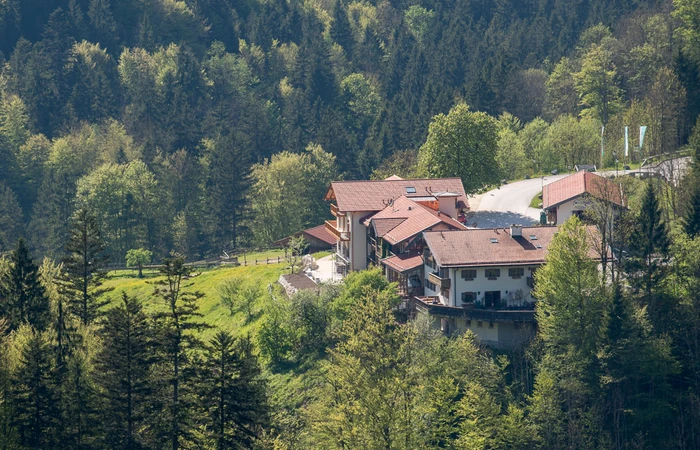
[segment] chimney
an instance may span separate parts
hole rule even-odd
[[[512,224],[510,227],[510,233],[513,238],[522,236],[522,225],[518,224]]]

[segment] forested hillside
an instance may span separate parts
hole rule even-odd
[[[431,174],[419,163],[418,150],[426,140],[432,117],[465,102],[472,111],[484,111],[496,125],[497,145],[488,159],[497,162],[482,181],[477,174],[457,174],[481,184],[599,160],[600,125],[606,124],[608,148],[621,150],[622,126],[631,126],[632,146],[637,144],[636,126],[649,126],[643,150],[629,157],[636,161],[647,155],[674,150],[686,142],[700,108],[694,7],[687,1],[623,1],[307,1],[288,0],[208,1],[47,0],[42,2],[10,0],[0,2],[0,184],[0,251],[7,251],[23,233],[36,255],[60,256],[70,216],[83,205],[97,213],[113,261],[124,261],[126,250],[145,246],[159,258],[174,248],[193,257],[218,254],[225,249],[263,245],[321,221],[325,212],[319,197],[329,179],[379,176],[386,173]],[[613,152],[606,152],[604,163],[613,164]],[[286,224],[270,229],[270,222]]]
[[[694,0],[365,0],[0,0],[0,449],[363,449],[584,450],[700,449],[700,129],[700,5]],[[619,179],[628,209],[618,210],[603,200],[593,200],[583,218],[599,227],[594,234],[575,217],[563,224],[549,245],[546,263],[533,275],[537,336],[524,348],[503,353],[487,349],[472,332],[447,337],[424,317],[414,319],[380,269],[352,273],[343,281],[286,297],[274,280],[299,263],[300,252],[286,252],[286,263],[195,271],[184,261],[264,246],[327,218],[326,188],[331,180],[388,177],[461,177],[467,194],[507,180],[570,169],[576,164],[631,165],[681,149],[693,156],[683,181]],[[110,262],[134,267],[134,272],[108,270]],[[624,152],[624,127],[629,127],[629,155]],[[143,269],[150,261],[160,263],[158,272]],[[643,146],[638,130],[647,126]]]

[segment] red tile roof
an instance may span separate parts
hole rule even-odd
[[[402,273],[421,266],[423,263],[423,259],[421,255],[416,253],[409,253],[394,256],[384,259],[381,262],[395,271],[399,273]]]
[[[513,238],[510,234],[510,229],[471,229],[459,231],[442,231],[425,232],[424,236],[426,243],[437,262],[442,267],[497,266],[519,264],[543,264],[554,234],[558,231],[558,227],[522,227],[522,236]],[[595,227],[588,226],[590,238],[595,239],[598,235]],[[589,257],[594,259],[599,257],[592,245]]]
[[[324,224],[305,230],[301,233],[313,237],[327,243],[330,245],[335,245],[337,241],[336,237],[327,230]]]
[[[406,218],[378,218],[374,220],[371,218],[365,221],[368,225],[371,224],[374,228],[376,237],[383,237],[387,233],[406,220]]]
[[[543,197],[543,206],[545,209],[553,207],[586,193],[597,198],[606,198],[616,204],[623,206],[624,202],[622,195],[620,186],[612,180],[602,177],[587,171],[580,171],[576,173],[544,186]]]
[[[341,212],[364,211],[379,211],[385,208],[390,200],[394,200],[403,195],[410,197],[421,197],[430,196],[434,193],[443,192],[453,192],[459,195],[456,201],[464,203],[464,208],[468,207],[467,197],[460,178],[424,179],[412,179],[407,180],[391,178],[384,180],[356,181],[338,181],[332,182],[324,198],[326,200],[336,200],[338,208]]]
[[[393,245],[397,244],[437,225],[443,223],[454,229],[465,229],[463,225],[447,215],[415,202],[405,196],[400,196],[391,204],[365,221],[365,224],[372,223],[378,236]]]

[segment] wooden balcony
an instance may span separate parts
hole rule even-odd
[[[441,291],[443,289],[449,289],[451,285],[451,281],[449,277],[443,278],[438,275],[440,274],[434,273],[430,273],[428,276],[428,280],[435,285],[440,287]]]
[[[335,236],[338,240],[345,241],[349,241],[350,237],[350,233],[348,232],[339,230],[337,227],[336,221],[330,221],[326,220],[325,223],[325,227],[327,231]]]
[[[334,204],[330,204],[330,206],[331,214],[336,217],[344,217],[346,214],[339,211],[338,206]]]

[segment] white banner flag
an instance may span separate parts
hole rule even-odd
[[[630,127],[625,126],[624,131],[625,129],[625,157],[628,157],[629,153],[629,143],[628,128]]]
[[[644,138],[645,133],[647,128],[647,126],[640,126],[640,134],[639,145],[639,149],[641,150]]]

